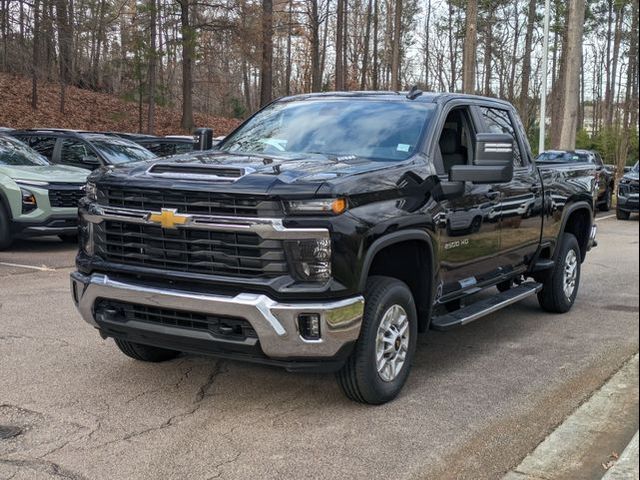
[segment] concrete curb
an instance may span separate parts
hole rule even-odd
[[[614,465],[608,470],[602,478],[602,480],[638,480],[640,467],[639,464],[639,434],[637,431],[633,438]]]
[[[503,480],[532,480],[590,478],[599,478],[602,474],[602,455],[607,455],[612,452],[612,439],[622,440],[622,444],[618,441],[619,452],[627,444],[628,440],[638,429],[638,372],[639,358],[637,353],[596,392],[571,415],[513,470],[503,477]],[[637,466],[637,435],[636,437],[635,461]],[[616,480],[637,477],[611,477]],[[633,446],[628,454],[634,456]]]

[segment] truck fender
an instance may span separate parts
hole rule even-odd
[[[558,237],[556,241],[556,248],[554,249],[553,258],[555,260],[557,256],[558,249],[557,247],[565,231],[567,223],[571,215],[575,212],[579,210],[587,210],[590,221],[589,226],[589,231],[593,223],[593,210],[591,206],[588,202],[583,200],[579,200],[564,208],[562,221],[561,226]],[[584,252],[583,255],[584,258]]]
[[[432,239],[426,231],[417,229],[405,229],[407,230],[396,231],[385,235],[375,240],[368,249],[365,255],[362,265],[359,287],[360,292],[364,292],[371,267],[377,254],[386,248],[395,245],[408,241],[417,241],[425,245],[427,249],[428,260],[430,264],[428,268],[429,272],[424,272],[424,281],[429,281],[428,285],[423,285],[422,288],[426,287],[426,293],[423,289],[424,295],[420,295],[416,292],[413,294],[419,296],[415,300],[420,315],[419,326],[419,331],[426,331],[429,327],[435,295],[436,287],[436,275],[437,269],[435,253]]]

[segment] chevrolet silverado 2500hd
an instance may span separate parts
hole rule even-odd
[[[90,176],[80,208],[80,249],[71,282],[72,296],[83,318],[131,358],[152,362],[172,359],[181,351],[280,365],[289,370],[333,370],[344,393],[353,400],[375,404],[394,399],[406,381],[414,355],[419,330],[455,328],[535,294],[544,311],[563,313],[571,308],[578,292],[581,264],[595,242],[593,165],[537,167],[515,109],[508,103],[494,99],[454,94],[429,94],[414,90],[409,93],[334,93],[297,96],[277,100],[244,122],[214,150],[96,171]]]

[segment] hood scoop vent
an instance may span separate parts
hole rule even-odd
[[[173,178],[196,179],[233,182],[256,170],[246,167],[229,167],[217,165],[202,165],[170,163],[157,163],[147,170],[147,173],[153,176]]]

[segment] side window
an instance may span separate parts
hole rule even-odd
[[[517,136],[508,111],[500,109],[487,107],[480,107],[480,111],[484,121],[487,131],[491,133],[509,134],[513,137],[514,159],[514,165],[517,167],[521,167],[525,165],[522,156]]]
[[[57,137],[41,136],[29,136],[31,137],[20,138],[26,143],[33,149],[51,161],[56,143]]]
[[[81,141],[70,139],[64,139],[63,141],[60,155],[61,159],[61,163],[91,169],[95,168],[99,163],[97,156]]]
[[[446,118],[440,134],[437,155],[437,162],[441,162],[441,170],[447,175],[450,171],[452,166],[457,165],[466,165],[471,163],[473,155],[473,140],[474,134],[470,125],[469,114],[467,107],[456,107],[449,112]]]
[[[603,161],[599,153],[595,152],[594,155],[595,164],[600,167],[603,167],[604,165]]]

